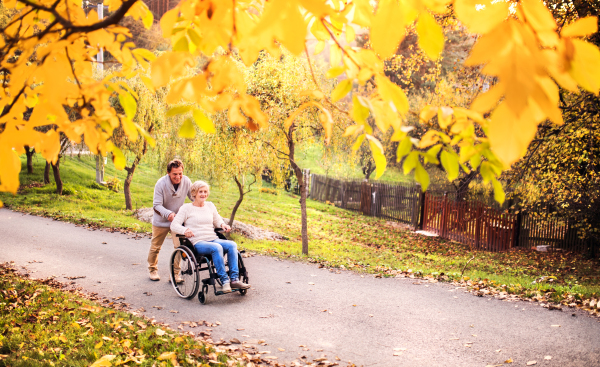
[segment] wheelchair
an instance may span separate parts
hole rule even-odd
[[[171,283],[179,296],[186,299],[191,299],[198,293],[198,299],[201,304],[206,304],[209,288],[212,285],[215,296],[226,294],[216,289],[217,284],[222,285],[213,263],[211,255],[199,255],[190,240],[183,235],[178,235],[180,245],[172,254],[169,262]],[[244,264],[241,254],[245,252],[243,249],[240,253],[238,250],[238,260],[239,276],[240,280],[247,284],[249,280],[248,273]],[[180,276],[183,280],[182,284],[175,282],[175,278],[174,265],[179,261],[180,269]],[[232,293],[239,292],[242,297],[246,295],[248,289],[232,289]],[[214,229],[219,239],[227,239],[220,229]],[[208,271],[208,276],[202,279],[201,272]],[[224,266],[229,267],[229,258]]]

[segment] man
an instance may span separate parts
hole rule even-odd
[[[160,280],[157,267],[158,257],[161,247],[167,235],[170,231],[170,225],[178,211],[180,207],[184,204],[186,195],[192,200],[190,191],[192,183],[188,177],[183,175],[183,165],[182,161],[178,159],[173,159],[167,166],[167,174],[158,180],[154,190],[153,205],[154,213],[152,223],[152,232],[151,245],[148,257],[148,266],[150,279],[154,281]],[[175,266],[175,280],[178,284],[182,282],[179,272],[179,268]],[[171,233],[173,242],[175,248],[179,246],[179,240],[175,234]],[[176,264],[180,263],[176,260]]]

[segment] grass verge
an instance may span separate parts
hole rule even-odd
[[[435,238],[418,235],[394,223],[344,210],[308,199],[307,206],[310,243],[308,256],[301,254],[300,233],[300,209],[297,197],[280,190],[259,190],[255,187],[246,197],[236,216],[237,220],[279,233],[287,237],[288,241],[257,241],[235,236],[240,246],[249,250],[280,257],[315,262],[334,269],[347,269],[383,277],[394,276],[417,277],[440,281],[454,281],[479,295],[505,297],[516,296],[537,300],[547,305],[560,304],[583,308],[596,314],[600,289],[600,265],[597,260],[590,260],[573,253],[543,253],[525,250],[497,253],[472,250],[467,246]],[[95,187],[94,161],[90,158],[67,158],[61,165],[65,186],[71,190],[68,195],[58,196],[52,192],[52,185],[40,186],[42,162],[36,162],[34,174],[21,173],[22,188],[16,197],[0,193],[0,199],[13,209],[39,214],[77,223],[127,231],[148,232],[151,226],[134,218],[132,212],[124,210],[123,194]],[[143,164],[134,177],[132,191],[134,202],[140,206],[151,206],[154,183],[162,174]],[[224,217],[228,216],[237,199],[236,190],[223,186],[212,186],[210,198]],[[109,166],[106,174],[124,180],[124,174]],[[189,177],[196,181],[200,177]]]
[[[138,365],[143,366],[252,366],[260,361],[260,357],[251,355],[237,347],[226,349],[196,338],[190,333],[179,333],[165,326],[127,312],[106,308],[74,291],[66,292],[63,285],[52,278],[34,281],[18,275],[15,270],[6,264],[0,264],[0,366],[94,366]]]

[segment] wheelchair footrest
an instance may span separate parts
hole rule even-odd
[[[215,285],[215,280],[212,278],[205,278],[207,279],[202,279],[202,283],[208,285]]]

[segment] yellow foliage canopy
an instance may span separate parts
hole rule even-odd
[[[0,47],[3,87],[0,91],[0,191],[17,192],[19,165],[15,153],[22,153],[24,146],[35,147],[49,162],[57,159],[60,133],[78,143],[82,138],[93,153],[113,152],[118,166],[124,166],[124,157],[110,141],[112,131],[121,124],[130,138],[142,131],[131,122],[136,106],[136,96],[115,81],[115,77],[131,77],[150,66],[152,76],[143,80],[150,89],[170,85],[168,102],[194,104],[194,108],[180,113],[193,115],[183,124],[181,135],[190,137],[194,122],[208,131],[214,129],[204,114],[227,111],[230,124],[254,130],[266,126],[267,117],[255,97],[247,94],[243,76],[233,63],[238,56],[247,66],[257,61],[262,50],[278,58],[282,46],[297,56],[305,51],[309,32],[319,41],[318,52],[331,43],[331,77],[344,76],[332,99],[311,103],[328,116],[337,100],[343,100],[356,84],[374,83],[375,91],[370,98],[354,99],[348,115],[357,122],[346,134],[358,136],[357,145],[368,142],[376,161],[378,178],[385,168],[383,147],[371,133],[367,117],[371,114],[379,130],[393,129],[405,155],[411,158],[404,170],[414,170],[425,189],[429,179],[419,160],[433,161],[432,153],[417,153],[403,130],[406,113],[415,113],[426,121],[438,116],[439,131],[425,134],[420,147],[435,145],[455,177],[456,160],[463,170],[476,169],[483,156],[482,176],[497,188],[497,175],[521,156],[532,138],[538,123],[548,118],[559,125],[562,121],[558,103],[558,86],[571,90],[579,88],[598,94],[600,86],[600,50],[581,38],[597,31],[597,18],[589,17],[567,26],[559,33],[550,13],[540,0],[523,0],[512,9],[507,2],[471,0],[381,0],[375,10],[369,0],[272,0],[268,1],[232,0],[184,0],[160,19],[163,36],[170,39],[173,49],[155,58],[149,51],[132,49],[132,43],[125,42],[128,30],[116,25],[123,16],[139,17],[148,27],[153,21],[144,2],[133,0],[112,0],[108,3],[113,15],[101,21],[93,10],[86,16],[80,1],[62,0],[55,6],[55,0],[5,0],[5,7],[15,7],[18,11],[3,31]],[[472,65],[484,64],[483,73],[497,77],[498,83],[476,100],[470,110],[430,105],[426,111],[409,111],[406,93],[386,77],[383,71],[383,61],[395,51],[409,26],[416,26],[420,46],[431,59],[438,59],[444,47],[444,35],[434,15],[446,12],[448,5],[453,5],[458,20],[473,33],[481,34],[467,62]],[[93,76],[94,57],[101,47],[108,50],[120,64],[114,74],[98,79]],[[353,48],[341,40],[343,33],[349,40],[361,26],[369,29],[373,50]],[[109,98],[117,94],[126,113],[120,114],[109,104]],[[474,136],[473,124],[481,124],[486,134],[484,138]],[[64,108],[77,109],[79,117],[69,119]],[[330,131],[331,119],[324,118],[325,131]],[[196,75],[189,75],[188,69],[201,67]],[[23,117],[28,108],[33,110],[27,122]],[[289,125],[299,112],[290,115]],[[490,111],[491,119],[482,118]]]

